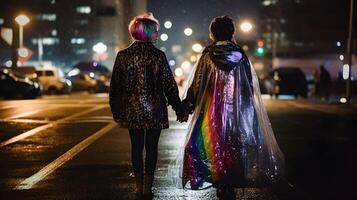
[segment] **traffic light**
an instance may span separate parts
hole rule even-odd
[[[255,53],[255,55],[259,57],[263,57],[265,55],[266,51],[265,47],[264,46],[265,44],[263,40],[258,40],[256,44]]]

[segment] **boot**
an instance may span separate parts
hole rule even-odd
[[[134,173],[136,186],[136,199],[141,200],[143,197],[143,173]]]
[[[234,188],[228,187],[226,188],[217,188],[217,192],[216,193],[219,200],[233,200],[237,199],[235,197],[235,193]]]
[[[153,178],[155,178],[151,175],[145,175],[144,178],[144,187],[143,196],[145,200],[149,200],[153,199],[154,196],[152,192]]]

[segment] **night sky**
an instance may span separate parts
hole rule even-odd
[[[238,23],[239,19],[247,18],[253,21],[258,19],[258,10],[260,1],[256,0],[249,1],[245,0],[204,0],[206,1],[198,0],[177,0],[173,1],[165,0],[148,0],[148,11],[153,13],[156,18],[160,21],[161,25],[160,33],[168,33],[169,38],[166,42],[159,41],[158,47],[164,46],[168,48],[172,45],[177,44],[187,45],[193,42],[191,40],[208,40],[208,27],[212,19],[217,16],[228,15],[234,19]],[[183,32],[184,28],[188,26],[193,29],[193,35],[190,37],[186,37]],[[166,20],[172,21],[173,25],[169,30],[165,29],[163,25]],[[166,54],[170,54],[169,50]]]

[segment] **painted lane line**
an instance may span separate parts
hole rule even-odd
[[[77,113],[72,115],[58,120],[45,125],[40,126],[35,128],[16,136],[5,141],[0,143],[0,148],[26,138],[33,135],[38,133],[46,129],[51,128],[57,124],[58,124],[65,121],[70,120],[77,117],[103,108],[103,106],[98,106],[93,108]]]
[[[37,183],[44,179],[54,171],[63,165],[68,161],[70,160],[79,153],[98,139],[111,130],[116,127],[116,123],[111,123],[106,126],[90,136],[72,148],[52,162],[43,168],[35,174],[24,180],[18,185],[13,189],[18,190],[26,190],[30,189]]]
[[[40,112],[53,109],[55,108],[53,106],[49,106],[49,107],[44,108],[30,111],[22,113],[16,114],[10,117],[5,118],[5,120],[9,120],[13,119],[26,117]]]
[[[0,119],[0,122],[9,123],[13,122],[18,123],[25,123],[40,124],[46,124],[52,122],[48,120],[41,120],[25,119]]]
[[[19,107],[16,105],[7,105],[5,106],[0,106],[1,108],[0,107],[1,110],[10,109],[15,107]]]

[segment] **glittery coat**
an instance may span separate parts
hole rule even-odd
[[[150,128],[164,129],[169,127],[167,104],[171,105],[178,115],[183,111],[180,99],[178,93],[178,89],[170,68],[164,53],[156,48],[152,43],[136,41],[127,48],[118,52],[113,70],[109,93],[111,110],[114,118],[121,128],[127,128],[152,129]]]

